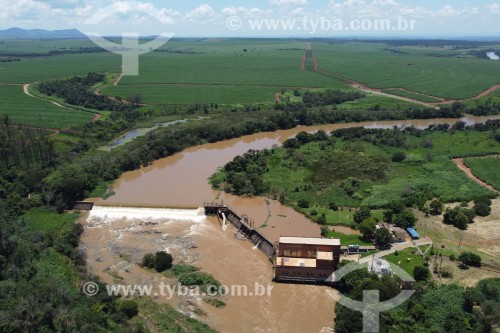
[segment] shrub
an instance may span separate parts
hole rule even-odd
[[[482,202],[480,202],[475,204],[474,209],[475,214],[479,216],[485,217],[491,214],[491,207]]]
[[[319,213],[315,210],[312,210],[310,213],[311,216],[317,216],[318,214]]]
[[[172,267],[173,257],[169,253],[162,251],[160,251],[155,253],[155,268],[158,272],[162,272]]]
[[[453,276],[453,272],[451,268],[449,267],[443,267],[440,272],[440,276],[444,278],[452,278]]]
[[[125,301],[121,301],[118,305],[118,310],[124,314],[130,319],[137,315],[139,311],[138,310],[138,306],[136,302],[132,300],[123,300]]]
[[[406,158],[407,157],[405,152],[395,152],[392,157],[392,161],[395,162],[399,163],[404,161]]]
[[[171,271],[174,275],[179,276],[183,274],[190,273],[197,271],[198,271],[198,268],[193,266],[185,265],[173,265],[171,269]]]
[[[155,263],[156,263],[154,254],[150,253],[146,253],[148,254],[145,254],[141,263],[141,266],[148,268],[155,268]]]
[[[456,255],[455,254],[451,254],[449,258],[451,262],[452,261],[455,261],[456,259]]]
[[[199,286],[202,290],[207,291],[210,286],[212,286],[220,291],[221,283],[215,279],[211,275],[201,272],[194,272],[192,273],[183,274],[179,277],[179,281],[182,285],[189,286]],[[210,290],[212,292],[216,290]]]
[[[317,223],[321,225],[325,225],[327,222],[327,220],[325,214],[323,214],[317,218],[316,221]]]
[[[428,268],[426,267],[420,266],[416,266],[413,271],[413,274],[416,281],[427,281],[430,277],[430,273]]]
[[[492,205],[492,200],[489,198],[485,196],[484,196],[474,199],[474,204],[477,205],[481,203],[489,207],[490,206]]]
[[[210,297],[211,298],[207,297],[202,299],[204,300],[203,301],[207,302],[206,303],[211,305],[217,308],[223,307],[226,306],[226,303],[223,301],[216,298]]]
[[[338,211],[339,209],[339,208],[336,203],[332,202],[330,202],[329,205],[329,209],[334,211]]]
[[[310,206],[310,204],[308,200],[304,199],[299,199],[298,202],[298,206],[301,208],[309,208]]]
[[[478,255],[471,252],[465,252],[461,253],[458,259],[461,261],[462,265],[467,266],[481,267],[481,257]]]

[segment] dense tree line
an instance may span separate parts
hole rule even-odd
[[[80,76],[62,80],[47,81],[41,82],[38,88],[40,92],[50,96],[55,96],[63,99],[65,103],[77,106],[81,106],[89,109],[115,111],[125,111],[133,108],[132,104],[127,104],[119,100],[108,98],[110,97],[95,94],[90,91],[90,88],[97,83],[104,81],[106,75],[95,73],[89,73],[85,76],[80,77]]]
[[[451,109],[470,114],[477,116],[481,116],[494,115],[500,114],[500,103],[496,102],[489,98],[482,102],[477,99],[475,105],[468,105],[458,102],[456,102],[451,105]]]
[[[142,326],[128,325],[128,319],[137,313],[130,312],[130,300],[127,305],[117,297],[108,295],[103,284],[99,284],[100,292],[91,298],[81,292],[80,278],[85,281],[85,260],[82,252],[77,249],[80,235],[83,230],[82,225],[75,223],[73,218],[68,220],[58,228],[47,227],[45,231],[31,226],[36,222],[37,216],[16,220],[10,218],[0,211],[0,332],[101,332],[118,331],[125,327],[130,327],[129,332],[143,332]],[[57,223],[58,218],[56,213],[49,223]],[[49,211],[41,214],[54,214]]]
[[[80,47],[78,48],[54,50],[44,53],[4,53],[0,52],[0,57],[18,57],[20,61],[22,58],[34,58],[52,56],[60,55],[77,54],[97,53],[108,52],[104,49],[99,47]]]
[[[338,90],[328,90],[324,91],[306,91],[303,96],[303,102],[307,107],[316,106],[337,105],[345,102],[352,101],[362,98],[365,95],[360,92],[356,91],[350,92],[346,92]]]
[[[0,127],[0,170],[4,170],[13,167],[24,168],[29,169],[38,164],[44,167],[53,165],[55,158],[55,151],[53,143],[48,137],[46,132],[39,130],[14,126],[8,116],[4,114]]]

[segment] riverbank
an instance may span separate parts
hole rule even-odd
[[[300,127],[289,130],[261,133],[234,139],[189,148],[175,155],[156,161],[149,166],[123,174],[113,187],[116,194],[103,202],[122,205],[189,206],[198,206],[205,201],[223,200],[241,214],[246,214],[258,223],[266,221],[267,227],[261,229],[268,238],[276,240],[279,236],[320,236],[320,227],[292,209],[282,205],[277,201],[268,201],[264,198],[242,198],[214,191],[208,183],[208,178],[217,168],[250,149],[263,149],[278,145],[301,131],[313,132],[322,129],[328,132],[341,128],[365,126],[371,128],[391,128],[395,126],[413,126],[424,128],[434,123],[453,124],[460,119],[432,119],[428,120],[371,122]],[[89,250],[88,267],[95,273],[108,281],[107,273],[103,272],[108,267],[120,267],[120,252],[130,253],[138,258],[147,251],[162,249],[174,250],[178,241],[191,237],[198,248],[187,250],[186,262],[200,267],[224,284],[253,284],[257,281],[271,283],[271,272],[269,260],[259,251],[253,250],[250,243],[237,240],[230,228],[223,232],[217,220],[211,219],[196,225],[165,217],[161,227],[146,229],[147,219],[105,221],[97,226],[86,226],[82,241]],[[207,318],[199,318],[222,332],[245,331],[285,331],[292,332],[317,331],[333,328],[334,304],[328,288],[322,287],[274,284],[272,298],[231,298],[224,309],[207,309]],[[462,119],[468,123],[483,122],[496,117],[468,117]],[[125,280],[131,283],[144,280],[139,273],[135,273]],[[105,258],[105,262],[99,262],[98,258]]]

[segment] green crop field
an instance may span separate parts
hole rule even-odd
[[[0,115],[7,114],[13,122],[36,127],[61,129],[91,121],[94,115],[88,112],[84,112],[57,106],[49,102],[25,95],[22,86],[10,86],[0,85],[0,97],[3,103],[0,103]]]
[[[445,49],[441,51],[435,50],[431,52],[415,52],[411,49],[405,49],[406,54],[395,54],[387,50],[388,45],[381,43],[357,43],[333,44],[330,49],[314,44],[316,49],[321,49],[316,53],[319,69],[332,73],[336,73],[374,88],[386,89],[393,88],[402,88],[419,93],[450,99],[462,99],[474,97],[498,83],[499,85],[500,62],[469,57],[463,58],[457,58],[460,54],[447,54],[451,51]]]
[[[486,157],[484,158],[468,158],[464,159],[464,163],[469,167],[474,175],[483,181],[492,186],[498,190],[500,190],[500,157]]]
[[[126,99],[136,93],[142,94],[143,103],[154,105],[215,103],[222,105],[262,104],[269,108],[274,105],[275,93],[284,89],[352,89],[346,83],[354,81],[401,96],[409,97],[426,102],[439,102],[434,98],[423,95],[458,99],[471,98],[499,83],[500,63],[475,57],[471,53],[496,45],[475,46],[471,49],[456,49],[452,46],[436,47],[417,45],[394,46],[385,42],[315,41],[313,47],[318,64],[318,71],[301,70],[301,62],[306,40],[276,39],[173,39],[159,49],[140,57],[140,76],[125,76],[116,87],[110,83],[100,92],[112,96],[118,96]],[[96,48],[90,40],[57,40],[39,41],[5,40],[0,42],[0,83],[31,83],[86,74],[91,71],[116,74],[121,72],[121,59],[119,55],[104,52],[57,55],[49,55],[52,51],[73,52],[87,48]],[[86,114],[73,114],[70,118],[59,117],[55,125],[48,119],[42,119],[56,110],[49,103],[41,101],[27,101],[16,92],[10,99],[17,99],[30,114],[26,116],[3,105],[1,111],[12,115],[19,122],[59,128],[89,120]],[[337,109],[348,110],[386,109],[395,110],[423,106],[404,101],[369,94],[364,98],[339,105]],[[21,61],[6,62],[9,56],[20,57]],[[34,121],[32,114],[34,108],[39,110]],[[485,98],[496,98],[497,92]]]
[[[386,89],[382,92],[388,93],[394,95],[405,97],[425,102],[432,103],[440,102],[442,100],[429,96],[413,93],[406,91],[398,89]]]

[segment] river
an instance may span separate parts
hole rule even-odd
[[[82,245],[87,251],[89,270],[107,283],[113,283],[114,279],[106,270],[116,271],[127,283],[157,283],[167,279],[160,275],[147,272],[135,265],[145,253],[165,249],[172,253],[176,261],[196,265],[226,285],[245,285],[252,289],[256,282],[265,285],[271,284],[273,289],[270,297],[231,297],[226,299],[227,307],[217,309],[198,300],[172,299],[169,303],[190,314],[190,304],[198,304],[208,315],[197,317],[222,332],[330,332],[333,325],[335,301],[332,296],[333,290],[326,287],[272,283],[272,264],[260,251],[253,250],[250,242],[237,240],[231,227],[223,231],[217,219],[199,216],[196,210],[168,209],[146,209],[99,207],[99,203],[121,206],[199,207],[206,201],[223,200],[239,213],[247,214],[259,225],[267,221],[267,226],[260,230],[274,242],[281,236],[306,236],[319,237],[320,228],[300,214],[276,201],[267,201],[263,198],[241,198],[212,190],[206,179],[218,168],[249,149],[263,149],[278,145],[301,131],[313,132],[321,129],[330,132],[336,129],[363,126],[373,128],[390,128],[394,126],[412,126],[424,128],[434,123],[452,124],[460,119],[434,119],[428,120],[386,121],[312,126],[246,136],[236,139],[193,147],[175,155],[156,161],[149,166],[123,174],[113,187],[115,195],[104,201],[98,201],[97,206],[85,223],[85,231],[82,237]],[[500,117],[468,117],[461,119],[470,124]],[[158,297],[159,302],[167,301]]]

